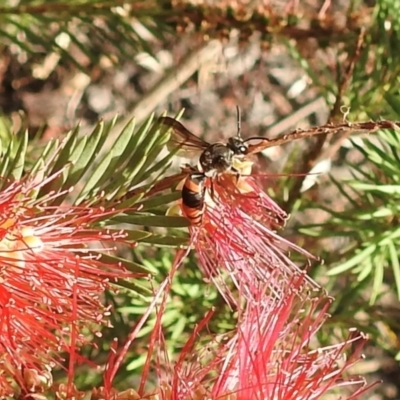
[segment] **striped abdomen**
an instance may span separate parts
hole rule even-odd
[[[201,224],[204,211],[204,202],[205,186],[204,186],[206,178],[204,174],[190,174],[187,178],[182,189],[182,211],[186,218],[190,221],[191,225],[197,225],[197,226]]]

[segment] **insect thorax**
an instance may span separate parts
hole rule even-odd
[[[235,154],[232,149],[225,145],[221,143],[217,143],[212,145],[201,154],[199,161],[199,165],[202,171],[207,175],[215,173],[222,173],[226,171],[231,169],[233,164],[233,158]]]

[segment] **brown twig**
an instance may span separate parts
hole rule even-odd
[[[330,117],[330,121],[332,121],[342,114],[341,110],[342,104],[342,98],[344,93],[349,86],[351,81],[356,63],[360,56],[361,52],[362,44],[363,46],[366,31],[364,27],[362,27],[359,35],[353,55],[351,58],[344,75],[342,79],[338,83],[338,93]]]
[[[296,181],[290,191],[288,199],[284,207],[289,213],[294,203],[298,199],[301,194],[301,189],[306,175],[312,168],[315,164],[321,153],[326,140],[328,133],[318,137],[314,144],[310,146],[309,150],[304,153],[297,172],[305,174]],[[343,95],[349,86],[353,75],[355,65],[360,55],[362,46],[364,42],[365,30],[366,29],[362,28],[358,38],[354,52],[343,76],[338,85],[338,91],[334,105],[330,114],[329,121],[331,122],[339,118],[337,117],[342,114],[341,108]],[[339,136],[337,140],[341,142],[345,140],[350,135],[351,131],[347,131]],[[336,145],[337,148],[341,147]]]
[[[317,135],[325,135],[343,133],[350,134],[356,132],[361,132],[372,133],[384,129],[400,129],[400,121],[394,121],[382,120],[380,121],[350,122],[346,121],[338,123],[330,123],[320,126],[313,127],[306,129],[298,129],[281,137],[281,139],[285,139],[285,141],[291,141]]]

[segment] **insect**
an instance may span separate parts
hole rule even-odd
[[[237,108],[238,112],[237,127],[237,132],[236,136],[229,138],[227,143],[217,143],[211,144],[197,137],[176,120],[169,117],[161,117],[158,122],[165,126],[171,128],[172,132],[170,143],[170,147],[174,147],[187,154],[196,153],[200,154],[198,165],[199,171],[203,173],[207,177],[213,177],[216,175],[227,172],[238,173],[234,167],[234,160],[243,158],[248,155],[257,153],[267,147],[266,142],[271,142],[267,139],[257,137],[244,140],[241,136],[241,129],[239,108]]]
[[[250,139],[244,140],[241,136],[240,113],[237,107],[238,114],[237,125],[237,132],[236,136],[229,138],[227,143],[217,143],[211,144],[194,135],[179,122],[173,118],[167,117],[161,117],[159,120],[160,124],[172,129],[171,144],[188,154],[195,152],[200,154],[198,165],[198,170],[189,167],[189,174],[184,183],[182,190],[182,209],[183,213],[192,225],[201,225],[204,210],[204,199],[205,195],[207,178],[213,178],[224,173],[230,173],[239,177],[239,172],[234,166],[235,159],[242,159],[246,156],[262,150],[257,150],[257,145],[250,143]],[[253,138],[259,143],[261,138]]]
[[[172,148],[174,147],[188,155],[200,155],[198,161],[198,169],[191,167],[185,170],[189,173],[186,179],[182,191],[182,198],[183,212],[192,225],[200,225],[202,221],[202,216],[204,212],[204,198],[206,187],[207,178],[214,178],[226,173],[235,174],[238,178],[240,174],[234,165],[236,160],[244,160],[248,155],[256,154],[270,147],[279,146],[298,139],[307,138],[316,135],[327,134],[340,131],[328,125],[307,130],[297,130],[277,138],[271,139],[259,137],[252,137],[244,140],[241,135],[241,126],[240,111],[237,106],[237,131],[236,136],[230,137],[226,143],[217,143],[211,144],[196,136],[175,119],[170,117],[163,117],[159,118],[159,123],[172,130],[170,143]],[[347,131],[352,129],[348,126],[346,126]],[[211,196],[212,194],[212,184],[211,186]]]

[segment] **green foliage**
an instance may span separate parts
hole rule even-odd
[[[356,275],[359,282],[369,280],[372,304],[382,293],[382,284],[384,280],[391,285],[393,281],[400,299],[400,276],[399,261],[400,235],[398,219],[400,208],[399,204],[400,196],[400,139],[397,132],[391,131],[380,131],[379,140],[366,140],[363,145],[354,145],[363,158],[363,163],[349,165],[353,172],[354,179],[338,182],[332,178],[333,183],[341,194],[349,203],[346,211],[336,212],[328,208],[320,207],[331,215],[327,223],[311,226],[301,230],[305,233],[311,233],[319,237],[346,238],[347,245],[334,257],[345,261],[338,263],[328,271],[328,275],[339,275],[349,270]],[[330,261],[335,261],[330,256]]]
[[[389,119],[394,116],[387,106],[388,98],[394,96],[398,96],[400,65],[400,55],[398,51],[400,44],[400,26],[398,22],[400,17],[399,8],[400,3],[397,1],[392,1],[380,0],[377,4],[371,18],[371,23],[369,31],[366,35],[363,50],[356,64],[352,79],[352,84],[348,92],[348,104],[351,108],[351,112],[354,118],[375,118],[379,117]]]
[[[124,60],[131,60],[133,55],[140,51],[145,51],[152,55],[150,39],[162,39],[168,28],[158,19],[157,24],[149,17],[152,13],[145,5],[143,1],[89,1],[71,0],[62,2],[42,1],[22,1],[17,5],[10,1],[3,1],[0,6],[0,36],[4,45],[13,44],[19,53],[23,53],[31,57],[39,58],[52,53],[81,70],[87,73],[88,66],[101,64],[103,58],[108,58],[108,62],[115,65]],[[104,51],[105,42],[108,49]],[[143,39],[144,34],[148,40]]]

